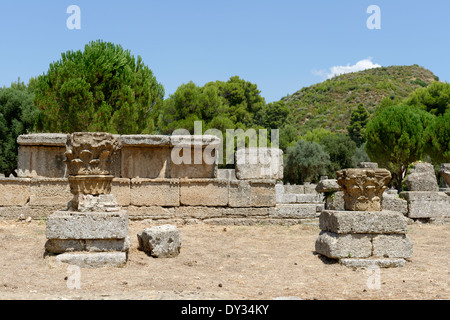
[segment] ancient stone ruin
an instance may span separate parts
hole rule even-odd
[[[407,215],[410,219],[422,221],[426,222],[443,223],[450,218],[450,197],[448,192],[440,191],[434,168],[431,164],[423,162],[417,162],[412,165],[406,177],[403,182],[406,190],[400,193],[399,197],[407,201],[408,205],[408,210]],[[441,168],[441,175],[443,179],[447,178],[448,167],[444,164]]]
[[[407,219],[399,212],[383,210],[382,205],[383,194],[391,178],[390,172],[384,169],[364,169],[360,168],[342,170],[337,173],[337,182],[343,192],[344,205],[345,211],[329,210],[322,211],[319,220],[320,233],[315,245],[316,252],[329,258],[336,259],[343,265],[353,267],[367,267],[371,266],[390,267],[403,266],[406,260],[412,256],[412,244],[407,235]]]
[[[156,226],[148,228],[137,234],[139,248],[138,249],[145,252],[149,255],[156,258],[170,258],[178,256],[180,252],[181,248],[182,241],[181,236],[177,227],[173,225],[168,224],[166,225]]]
[[[315,186],[283,186],[280,182],[283,170],[283,153],[277,148],[258,148],[258,153],[250,149],[243,149],[234,155],[235,169],[219,169],[217,158],[221,140],[214,136],[111,135],[120,143],[121,147],[116,153],[110,155],[110,165],[111,193],[122,210],[126,210],[130,220],[145,220],[156,225],[169,224],[179,225],[201,223],[230,225],[275,224],[287,225],[301,223],[306,220],[315,219],[323,208],[322,196],[314,191]],[[22,215],[34,219],[45,219],[56,211],[65,210],[70,200],[76,209],[79,200],[72,194],[69,179],[77,180],[65,163],[67,134],[29,134],[19,136],[18,168],[16,178],[0,178],[0,218],[15,219]],[[81,185],[75,185],[71,188],[81,188]]]
[[[69,186],[73,197],[69,203],[67,210],[56,211],[47,218],[46,231],[47,240],[45,247],[47,254],[57,254],[56,260],[62,262],[83,267],[122,266],[126,264],[129,246],[128,227],[128,213],[121,209],[111,191],[111,186],[113,178],[112,171],[113,158],[121,148],[120,141],[108,133],[75,133],[67,136],[66,159]]]

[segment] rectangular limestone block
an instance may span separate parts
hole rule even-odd
[[[127,178],[114,178],[112,182],[111,189],[111,194],[113,194],[115,198],[118,205],[120,206],[124,206],[125,207],[130,205],[131,201],[131,180]]]
[[[128,215],[126,211],[112,212],[89,212],[84,213],[67,211],[57,211],[48,217],[46,227],[46,233],[47,239],[125,239],[128,235]]]
[[[178,207],[174,209],[174,213],[176,218],[181,218],[185,219],[189,218],[202,219],[200,220],[220,217],[223,217],[225,213],[228,208],[216,207],[185,207],[181,206],[183,207]]]
[[[283,150],[276,148],[241,148],[236,151],[235,156],[236,177],[241,180],[264,179],[283,180]]]
[[[229,183],[229,196],[228,194],[229,199],[228,206],[231,207],[251,207],[251,190],[249,181],[243,180],[231,180]]]
[[[169,177],[170,150],[169,146],[161,145],[162,146],[132,145],[122,146],[121,155],[121,178],[149,178],[153,179],[158,178],[165,178]]]
[[[46,253],[47,252],[55,254],[59,254],[67,252],[79,252],[83,251],[92,252],[128,252],[130,245],[130,240],[128,236],[127,238],[123,239],[104,239],[96,240],[98,239],[88,240],[79,240],[71,239],[67,240],[59,239],[54,239],[48,240],[45,244]]]
[[[322,195],[318,194],[297,194],[296,197],[296,202],[299,203],[314,203],[321,202],[322,200]]]
[[[356,234],[405,234],[407,231],[407,219],[400,212],[386,211],[339,211],[323,210],[319,219],[319,226],[321,230],[327,231],[340,234],[345,234],[349,233]]]
[[[373,245],[373,257],[398,258],[411,258],[413,251],[413,246],[411,241],[408,236],[404,235],[396,235],[393,234],[389,235],[378,235],[374,236],[372,241]]]
[[[166,208],[158,206],[140,207],[130,206],[126,209],[131,220],[155,219],[170,219],[175,217],[174,212],[174,208]]]
[[[277,193],[276,198],[276,202],[279,204],[283,204],[296,203],[297,201],[297,195],[295,194],[286,194],[278,195]]]
[[[31,185],[30,206],[55,206],[62,207],[66,206],[68,202],[72,200],[73,196],[70,190],[69,184],[67,178],[39,178],[31,180]]]
[[[75,252],[73,253],[64,253],[56,256],[56,261],[60,263],[65,263],[71,265],[79,266],[81,268],[91,268],[114,267],[125,267],[127,260],[127,252],[92,252],[88,253],[80,252]]]
[[[171,150],[170,161],[170,178],[216,178],[218,174],[218,163],[219,149],[221,145],[218,137],[210,135],[174,135],[170,137]]]
[[[401,258],[396,258],[398,259],[392,258],[393,259],[387,258],[370,258],[366,259],[348,258],[340,259],[339,263],[347,267],[356,268],[368,268],[373,267],[386,268],[390,268],[401,267],[405,266],[405,260]]]
[[[186,206],[228,206],[228,180],[220,179],[180,179],[180,204]]]
[[[401,198],[396,194],[390,194],[385,192],[384,194],[383,192],[382,206],[383,210],[394,211],[400,212],[404,215],[407,215],[408,211],[408,205],[407,201]]]
[[[236,180],[237,180],[235,172],[235,169],[218,169],[217,172],[217,178],[219,179]]]
[[[0,207],[0,219],[15,220],[16,220],[21,216],[26,218],[32,215],[30,207],[26,206],[24,207],[19,207],[10,206],[6,207]]]
[[[336,259],[343,258],[366,258],[372,256],[372,245],[371,236],[366,234],[338,234],[326,231],[322,231],[316,241],[315,246],[316,252],[325,256]]]
[[[304,194],[305,188],[304,190],[304,185],[284,185],[284,192],[290,194]]]
[[[316,216],[317,204],[277,204],[275,208],[270,208],[270,217],[274,218],[293,219],[304,219],[315,218]]]
[[[30,188],[31,180],[24,178],[2,178],[0,181],[0,206],[25,206],[29,202],[30,198]]]
[[[28,145],[20,145],[18,153],[18,166],[17,173],[19,177],[30,178],[63,178],[67,177],[67,168],[64,162],[66,149],[65,146]]]
[[[276,181],[274,180],[250,180],[251,196],[251,207],[272,207],[276,206],[276,189],[275,191]]]
[[[135,179],[131,179],[131,198],[130,203],[134,206],[162,206],[171,207],[180,205],[180,179]]]
[[[446,194],[442,192],[436,192],[410,191],[405,192],[401,192],[399,196],[404,199],[408,202],[408,218],[429,218],[450,217],[450,197]]]

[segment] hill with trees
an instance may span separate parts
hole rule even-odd
[[[369,113],[373,114],[383,101],[390,100],[395,103],[407,98],[416,89],[428,86],[431,82],[440,80],[430,71],[417,65],[410,66],[395,66],[375,68],[353,73],[343,74],[314,85],[302,89],[281,99],[289,107],[290,111],[288,122],[296,128],[300,135],[317,128],[323,128],[335,132],[345,132],[350,122],[352,111],[362,104]]]

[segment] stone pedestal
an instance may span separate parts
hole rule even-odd
[[[320,221],[321,232],[316,242],[315,247],[317,252],[330,258],[337,259],[343,264],[351,266],[358,264],[363,265],[362,260],[366,258],[365,265],[377,265],[380,267],[404,265],[405,264],[396,260],[412,258],[412,244],[407,234],[407,220],[400,212],[386,211],[326,211],[321,212]],[[358,260],[357,264],[354,259]]]
[[[351,267],[367,267],[371,266],[386,267],[404,266],[405,260],[412,256],[412,244],[407,235],[407,220],[401,212],[382,210],[383,193],[391,178],[389,171],[382,169],[348,169],[338,172],[337,182],[344,192],[344,206],[347,211],[323,210],[319,219],[320,234],[315,243],[316,252],[329,258],[336,259],[342,264]]]
[[[47,240],[45,247],[47,254],[57,255],[56,260],[60,262],[67,263],[87,268],[94,268],[107,266],[120,267],[126,264],[129,247],[128,226],[128,212],[121,209],[111,191],[111,185],[114,177],[111,175],[112,159],[120,148],[120,143],[112,135],[104,133],[75,133],[67,137],[66,154],[66,162],[69,174],[68,178],[73,199],[69,203],[67,211],[57,211],[48,217],[46,227]]]

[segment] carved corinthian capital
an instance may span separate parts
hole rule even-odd
[[[69,180],[71,191],[74,195],[83,194],[99,195],[100,194],[109,194],[111,191],[111,183],[113,178],[111,171],[112,158],[121,148],[120,140],[108,133],[95,132],[95,133],[84,132],[68,134],[65,153],[66,157],[65,162],[67,165],[69,176]]]
[[[344,193],[345,210],[354,211],[382,211],[382,195],[391,179],[391,175],[389,171],[385,169],[347,169],[337,172],[337,181]]]

